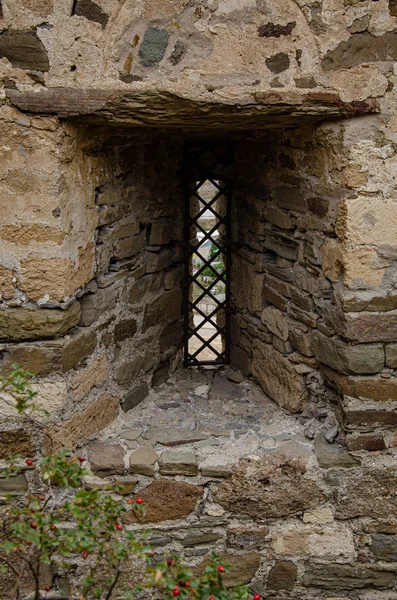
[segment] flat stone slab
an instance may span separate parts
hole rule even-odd
[[[120,445],[110,445],[99,442],[95,442],[89,446],[89,456],[90,466],[93,471],[97,473],[102,473],[107,475],[114,474],[121,474],[125,471],[124,456],[124,448]]]
[[[133,429],[129,429],[122,431],[121,430],[120,437],[123,439],[130,441],[134,441],[138,439],[142,434],[143,433],[143,429],[135,428]]]
[[[182,475],[193,476],[198,474],[197,458],[194,452],[188,451],[172,452],[174,451],[166,451],[162,453],[159,462],[160,473],[166,475]]]
[[[319,434],[315,439],[314,450],[320,467],[325,468],[341,467],[348,468],[360,466],[360,461],[355,458],[344,448],[336,444],[331,444],[328,442],[323,434]]]
[[[207,435],[201,432],[181,428],[165,427],[162,428],[152,427],[143,436],[144,438],[162,445],[172,447],[196,442],[207,439]]]
[[[131,454],[130,459],[130,472],[133,473],[146,475],[150,476],[154,476],[154,467],[157,460],[158,456],[150,444],[146,444],[135,451]]]

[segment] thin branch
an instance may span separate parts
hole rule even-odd
[[[113,592],[117,584],[120,577],[121,573],[120,567],[118,565],[116,574],[112,583],[105,598],[105,600],[110,600]]]

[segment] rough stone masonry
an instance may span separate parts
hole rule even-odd
[[[286,537],[273,547],[277,561],[263,588],[264,597],[297,598],[294,580],[298,568],[302,599],[347,597],[352,600],[390,600],[396,597],[396,534],[394,449],[397,443],[397,290],[396,112],[397,4],[392,0],[155,0],[0,0],[0,312],[1,374],[17,363],[37,373],[33,386],[51,417],[46,427],[22,432],[9,398],[1,398],[1,456],[78,447],[148,398],[151,389],[163,384],[179,364],[182,332],[183,148],[186,140],[207,138],[234,147],[232,237],[232,364],[246,376],[256,379],[269,397],[286,411],[309,421],[304,434],[311,439],[323,434],[336,453],[345,451],[345,459],[327,477],[333,492],[325,496],[311,490],[306,469],[285,458],[268,460],[262,469],[276,495],[294,480],[326,511],[344,521],[355,539],[368,540],[365,549],[353,544],[343,562],[336,553],[313,552],[300,562]],[[251,517],[256,508],[243,506],[240,489],[245,480],[254,486],[262,475],[244,459],[218,492],[225,508]],[[163,494],[177,467],[165,456],[162,470],[155,470],[155,483]],[[271,500],[259,499],[261,524],[290,516],[271,513]],[[26,487],[25,476],[3,484],[19,495]],[[190,494],[191,506],[201,490]],[[185,470],[194,468],[185,456]]]

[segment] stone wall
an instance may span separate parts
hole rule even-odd
[[[50,120],[23,121],[14,113],[13,127],[6,131],[12,136],[13,146],[6,149],[4,168],[9,167],[3,190],[2,252],[3,278],[0,333],[2,340],[1,374],[7,375],[16,363],[37,375],[33,386],[42,407],[50,412],[52,424],[46,431],[44,450],[48,452],[64,445],[74,448],[81,441],[93,435],[116,418],[120,407],[126,412],[145,398],[151,385],[158,385],[177,364],[177,352],[181,344],[181,249],[173,243],[181,241],[183,235],[180,184],[175,172],[179,169],[180,149],[152,136],[142,139],[133,135],[114,135],[108,131],[91,131],[86,128],[62,127]],[[1,404],[5,428],[9,432],[16,428],[14,410],[6,397]],[[32,128],[27,141],[23,130],[30,124]],[[47,159],[42,156],[44,146],[50,151]],[[59,161],[50,160],[52,155],[61,154]],[[11,444],[7,453],[12,454],[17,449]],[[21,196],[21,185],[29,192]]]
[[[234,224],[234,246],[232,286],[236,313],[233,319],[232,361],[246,374],[252,373],[271,397],[292,412],[307,411],[311,400],[319,395],[337,402],[335,409],[350,449],[379,450],[393,443],[395,386],[392,334],[394,319],[395,294],[393,282],[396,265],[392,248],[395,241],[387,237],[383,220],[388,213],[389,222],[394,222],[392,203],[388,199],[388,184],[386,175],[381,199],[374,203],[368,185],[370,177],[358,163],[363,144],[368,148],[374,145],[375,122],[362,117],[356,121],[271,134],[263,141],[244,141],[236,145],[236,177],[233,220]],[[388,144],[380,146],[387,153]]]

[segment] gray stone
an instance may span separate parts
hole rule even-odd
[[[74,7],[74,14],[81,16],[83,16],[89,20],[100,23],[103,29],[105,27],[109,18],[107,14],[102,10],[100,6],[91,0],[77,0],[77,1]]]
[[[323,59],[322,64],[324,70],[343,69],[347,69],[365,63],[380,61],[390,61],[397,60],[397,47],[395,31],[378,36],[366,32],[358,33],[341,42],[334,50],[329,50]]]
[[[270,71],[276,74],[280,73],[288,69],[290,65],[290,61],[288,55],[285,53],[279,53],[265,60],[266,64]]]
[[[126,440],[133,441],[137,440],[142,434],[143,433],[143,429],[135,428],[137,429],[131,429],[125,430],[120,433],[120,437]]]
[[[133,408],[137,406],[148,396],[149,390],[147,383],[143,383],[137,386],[126,395],[121,403],[121,407],[124,412],[127,412]]]
[[[169,378],[169,369],[170,365],[169,360],[168,360],[161,362],[156,370],[153,375],[152,381],[152,385],[153,387],[157,387],[166,382]]]
[[[169,321],[174,321],[180,318],[181,314],[182,296],[181,290],[175,289],[177,290],[172,290],[165,293],[150,304],[146,305],[143,324],[142,327],[142,333],[146,332],[151,327],[159,325],[164,325]]]
[[[159,462],[159,469],[161,474],[166,475],[179,475],[194,476],[198,474],[197,458],[194,452],[189,451],[179,452],[166,451],[162,453]]]
[[[304,576],[304,585],[333,590],[338,589],[344,591],[358,589],[374,589],[391,588],[395,582],[395,572],[383,570],[375,565],[365,565],[355,566],[339,564],[308,564]]]
[[[116,289],[113,285],[108,287],[99,289],[96,294],[87,294],[80,300],[81,306],[81,310],[80,325],[84,326],[88,326],[96,321],[105,313],[113,309],[116,303]]]
[[[278,207],[283,209],[290,210],[297,212],[306,212],[308,207],[306,200],[300,191],[295,188],[291,188],[286,186],[282,186],[275,188],[274,193],[275,200]]]
[[[229,477],[231,474],[231,467],[226,465],[208,465],[201,467],[201,472],[202,476],[206,477],[223,478]]]
[[[25,69],[39,71],[48,71],[50,67],[46,48],[34,30],[14,30],[10,29],[0,32],[0,57],[4,57],[8,59],[14,68]]]
[[[370,374],[377,373],[383,369],[385,360],[383,344],[362,344],[354,346],[346,344],[337,338],[329,338],[318,331],[312,332],[312,345],[315,356],[320,362],[329,366],[339,372],[346,374]]]
[[[167,350],[173,346],[179,346],[182,344],[183,336],[183,327],[181,321],[178,320],[166,326],[162,332],[160,338],[160,352]]]
[[[211,533],[205,533],[207,534],[195,535],[189,535],[181,541],[182,546],[186,548],[206,544],[212,544],[218,540],[223,538],[222,536],[217,534]]]
[[[314,448],[318,463],[321,468],[332,468],[337,467],[348,468],[360,466],[360,461],[356,459],[344,448],[336,444],[330,444],[322,433],[315,438]]]
[[[151,427],[143,437],[159,444],[171,447],[194,443],[208,438],[209,435],[188,429],[169,427],[158,428],[156,427]]]
[[[229,529],[227,533],[227,540],[228,546],[244,550],[256,548],[260,549],[265,546],[271,529],[267,526],[263,526],[261,527],[256,527]]]
[[[18,475],[7,477],[0,477],[0,496],[12,495],[13,496],[22,496],[27,492],[28,486],[25,476],[22,474],[16,474]]]
[[[148,27],[145,33],[139,49],[139,55],[140,61],[143,66],[150,67],[156,66],[163,58],[168,44],[169,35],[167,30],[156,27]]]
[[[234,383],[239,384],[246,380],[243,374],[237,371],[232,371],[228,373],[227,378]]]
[[[132,338],[136,334],[137,330],[137,323],[135,319],[129,319],[121,322],[116,325],[114,331],[114,340],[116,343]]]
[[[125,472],[124,455],[124,450],[121,445],[110,445],[99,442],[95,442],[89,446],[88,454],[89,456],[90,467],[94,472],[106,475],[117,474],[121,474]]]
[[[154,467],[158,457],[153,448],[150,444],[146,444],[135,451],[131,454],[130,459],[130,472],[144,475],[153,476],[154,474]]]
[[[180,40],[177,40],[172,53],[169,60],[173,66],[175,66],[180,62],[182,58],[185,54],[188,48],[188,47],[185,43]]]
[[[116,363],[114,370],[114,379],[117,383],[121,384],[125,384],[133,381],[141,370],[145,361],[145,357],[139,354],[130,360],[126,360]]]
[[[397,344],[387,344],[385,347],[385,353],[386,359],[385,363],[387,367],[395,369],[397,368]]]
[[[397,561],[397,536],[395,535],[377,534],[372,537],[371,546],[371,550],[372,552],[378,560],[382,560],[388,562]]]

